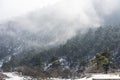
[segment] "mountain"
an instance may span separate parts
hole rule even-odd
[[[91,66],[91,60],[95,58],[97,54],[103,53],[105,49],[109,49],[113,62],[114,60],[115,70],[119,69],[120,57],[120,26],[114,24],[119,24],[120,17],[119,16],[119,10],[118,6],[119,6],[118,1],[114,1],[114,3],[111,7],[112,0],[105,0],[103,5],[103,1],[99,1],[93,0],[91,1],[87,0],[81,1],[83,0],[72,0],[66,1],[62,0],[61,2],[55,4],[48,7],[45,7],[40,10],[32,12],[28,14],[15,18],[14,19],[0,24],[0,60],[1,70],[6,71],[16,71],[21,72],[26,75],[35,76],[33,77],[39,76],[46,77],[58,77],[60,76],[69,78],[73,73],[74,72],[77,76],[86,70],[86,68],[92,67]],[[107,63],[106,57],[102,55],[102,59],[103,57]]]
[[[21,54],[25,52],[25,51],[36,50],[36,49],[40,52],[47,49],[61,45],[66,44],[67,41],[77,35],[77,34],[80,30],[82,34],[86,29],[87,28],[91,28],[95,27],[96,28],[101,25],[104,24],[111,24],[115,22],[118,24],[119,19],[118,15],[114,15],[117,14],[119,14],[119,8],[117,8],[119,0],[114,2],[116,5],[111,6],[112,1],[105,1],[104,4],[108,4],[101,8],[101,5],[103,5],[103,2],[95,1],[97,0],[89,1],[88,0],[82,1],[76,0],[75,2],[74,0],[66,1],[62,0],[62,1],[50,6],[42,8],[42,9],[34,11],[30,13],[13,19],[0,24],[0,50],[1,48],[0,56],[1,54],[0,58],[1,60],[6,57],[11,55],[12,54]],[[116,16],[118,19],[114,19]],[[110,22],[110,23],[107,22],[111,21]],[[106,10],[107,8],[107,12]]]
[[[59,48],[54,48],[40,53],[39,55],[42,56],[46,55],[46,59],[50,60],[49,59],[50,56],[47,55],[50,55],[58,57],[62,57],[66,59],[68,63],[69,62],[71,66],[71,67],[75,67],[78,66],[83,59],[87,61],[85,62],[89,62],[90,59],[94,57],[97,53],[101,52],[105,49],[108,48],[113,56],[114,60],[118,60],[116,62],[119,68],[119,58],[120,54],[119,56],[120,50],[120,27],[118,26],[103,26],[105,27],[101,27],[94,29],[89,29],[86,33],[82,34],[79,34],[73,38],[67,41],[67,43],[58,47]]]
[[[67,43],[60,45],[57,47],[55,47],[41,51],[42,52],[34,50],[32,51],[27,51],[23,53],[27,53],[21,56],[24,56],[22,60],[19,59],[19,56],[15,55],[13,55],[11,60],[8,63],[10,67],[10,64],[14,64],[11,66],[15,67],[22,66],[34,66],[32,67],[39,66],[45,66],[49,65],[55,61],[55,63],[57,59],[58,61],[59,63],[59,67],[62,64],[64,65],[64,68],[69,69],[73,69],[78,70],[84,64],[86,64],[86,66],[89,66],[90,61],[96,54],[105,51],[103,50],[107,48],[109,49],[114,61],[115,61],[115,66],[116,64],[118,69],[120,65],[119,66],[120,46],[120,29],[119,25],[115,26],[105,26],[97,28],[92,28],[88,29],[85,33],[79,33],[74,37],[73,38],[68,40]],[[64,60],[64,64],[60,62],[59,61],[59,60]],[[7,64],[6,64],[4,65],[3,66],[4,69]]]

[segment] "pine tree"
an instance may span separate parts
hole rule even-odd
[[[101,68],[103,68],[106,74],[108,72],[108,68],[109,60],[108,58],[99,53],[98,53],[92,61],[92,63],[96,65],[97,69],[97,70]]]

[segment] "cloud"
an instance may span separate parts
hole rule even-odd
[[[94,7],[96,11],[99,16],[99,18],[101,21],[102,22],[101,25],[104,24],[109,24],[107,25],[112,24],[119,24],[120,16],[119,14],[120,12],[119,4],[120,2],[119,0],[94,0],[94,2],[93,2],[95,7]]]
[[[111,22],[119,22],[120,18],[119,13],[120,13],[119,8],[119,0],[61,0],[61,1],[53,5],[43,8],[42,9],[31,13],[27,15],[18,17],[12,20],[11,21],[8,26],[8,22],[6,23],[8,29],[5,29],[5,31],[9,33],[12,32],[11,34],[6,34],[12,37],[14,36],[16,39],[15,43],[18,39],[20,42],[20,43],[24,43],[24,46],[28,47],[29,46],[37,46],[42,48],[43,47],[47,47],[56,45],[63,44],[69,39],[76,35],[77,31],[79,31],[91,27],[99,27],[100,25],[111,24]],[[11,26],[12,31],[9,29]],[[6,25],[3,26],[6,27]]]
[[[58,1],[60,0],[51,0],[53,1],[47,0],[0,0],[0,21],[6,20],[9,19],[9,20],[14,17],[21,16],[19,15],[24,15],[32,11],[34,11],[43,7],[47,7],[46,6],[54,4]]]

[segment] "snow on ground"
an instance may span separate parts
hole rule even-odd
[[[85,77],[80,79],[58,79],[56,78],[51,80],[93,80],[94,79],[103,80],[107,79],[106,80],[112,79],[111,80],[115,79],[113,80],[117,79],[115,80],[120,80],[120,75],[116,74],[90,74]]]
[[[96,74],[91,77],[94,79],[119,79],[120,80],[120,75],[118,74]]]
[[[29,79],[24,77],[17,74],[18,73],[12,72],[5,72],[7,73],[2,73],[8,76],[9,77],[4,79],[6,80],[31,80]]]
[[[75,79],[78,80],[91,80],[96,79],[103,80],[107,79],[107,80],[111,79],[111,80],[115,79],[119,80],[118,79],[120,80],[120,75],[118,74],[88,74],[90,75],[86,77],[81,79]]]
[[[107,79],[115,79],[120,80],[120,75],[118,74],[89,74],[85,77],[80,79],[66,79],[52,78],[47,80],[87,80],[100,79],[98,80]],[[24,78],[26,77],[20,76],[16,73],[14,72],[5,72],[7,73],[2,73],[8,76],[9,77],[4,79],[7,80],[33,80],[28,77]]]

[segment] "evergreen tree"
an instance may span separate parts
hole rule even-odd
[[[106,74],[108,71],[108,69],[109,59],[102,55],[103,54],[98,53],[92,61],[92,63],[96,65],[97,69],[103,68]]]

